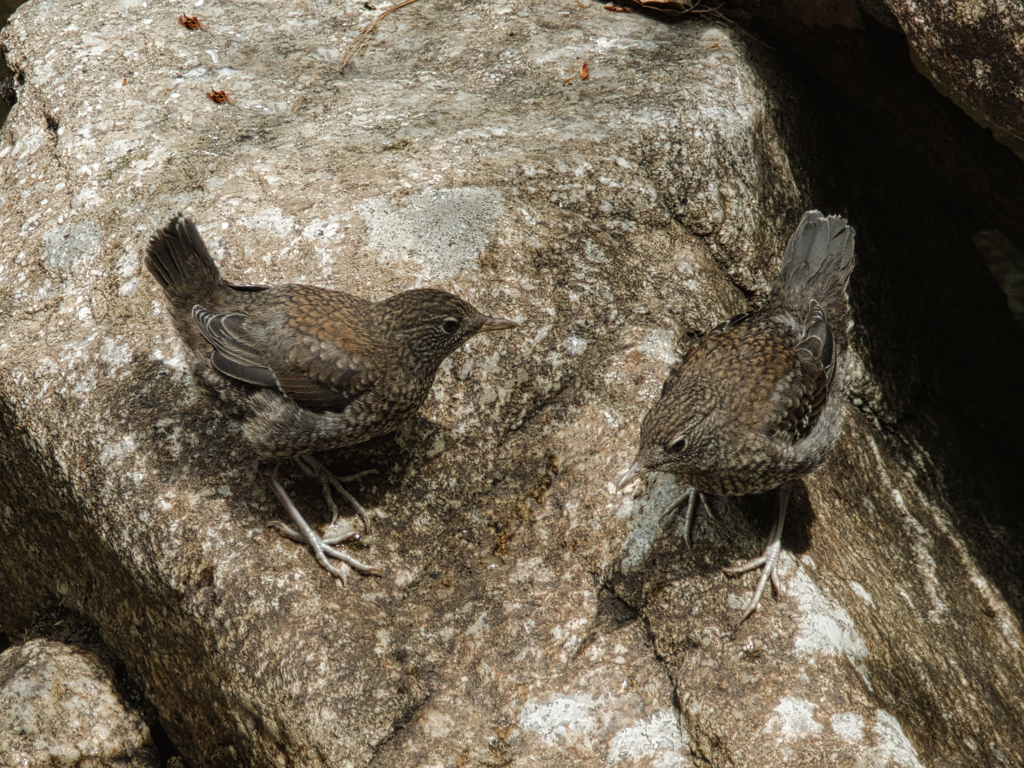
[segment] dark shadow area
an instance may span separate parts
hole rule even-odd
[[[12,106],[16,101],[15,87],[16,83],[16,75],[6,65],[5,51],[0,50],[0,127],[4,124]],[[2,20],[2,27],[24,0],[0,0],[0,16]]]
[[[783,530],[782,543],[784,548],[794,555],[806,554],[811,548],[813,539],[813,529],[816,517],[804,484],[801,482],[796,484],[791,493]],[[779,489],[766,493],[732,499],[751,523],[760,538],[763,547],[778,517],[780,496]],[[754,553],[747,554],[737,547],[734,556],[736,560],[725,565],[732,565],[746,557],[754,557],[761,554],[761,549]]]
[[[1024,401],[1024,334],[1010,313],[1006,299],[973,242],[974,232],[997,228],[1013,242],[1024,243],[1024,164],[913,70],[902,36],[865,18],[866,30],[801,28],[788,31],[765,24],[756,30],[787,51],[793,81],[816,112],[815,149],[831,177],[819,191],[822,208],[846,213],[858,229],[858,273],[851,286],[857,325],[853,341],[884,391],[874,412],[884,424],[905,426],[938,466],[954,499],[954,522],[971,546],[974,558],[1001,591],[1018,616],[1024,618],[1024,588],[1018,554],[1024,547],[1024,523],[1018,503],[1024,492]]]
[[[410,462],[410,454],[398,442],[394,434],[389,434],[347,448],[313,453],[314,457],[339,478],[356,477],[343,483],[346,488],[368,511],[382,504],[387,491],[400,484]],[[293,461],[284,461],[279,468],[280,480],[295,500],[303,499],[303,510],[311,510],[310,524],[318,523],[326,515],[327,521],[331,517],[323,496],[321,481],[304,474]],[[341,516],[355,515],[337,495],[335,499]]]

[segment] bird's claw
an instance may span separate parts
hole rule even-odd
[[[377,574],[381,572],[376,567],[366,564],[350,555],[345,551],[334,548],[332,544],[358,536],[353,530],[343,534],[341,539],[337,539],[337,533],[325,540],[316,533],[305,520],[287,493],[276,479],[276,466],[270,477],[271,487],[297,527],[298,531],[276,520],[270,524],[288,538],[307,544],[322,567],[345,583],[351,568],[365,574]],[[341,561],[341,567],[336,566],[328,560],[328,557]]]

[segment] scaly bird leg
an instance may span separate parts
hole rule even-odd
[[[341,550],[336,549],[325,542],[308,524],[276,477],[277,465],[270,472],[270,481],[275,494],[290,516],[301,534],[281,524],[273,525],[290,538],[306,542],[323,568],[333,575],[341,579],[343,583],[347,580],[348,570],[346,566],[350,566],[360,572],[367,574],[375,574],[380,573],[376,567],[365,564]],[[340,560],[343,564],[343,568],[338,568],[328,561],[327,556]]]
[[[303,472],[309,476],[322,481],[324,495],[333,516],[331,526],[337,522],[338,510],[331,495],[331,485],[342,496],[345,501],[360,517],[364,524],[364,530],[368,533],[371,527],[368,513],[364,507],[343,487],[341,483],[356,480],[368,474],[374,473],[378,470],[371,469],[353,475],[340,478],[332,473],[311,455],[305,455],[294,460]]]
[[[731,575],[744,573],[763,565],[762,573],[752,598],[743,613],[738,623],[742,623],[755,611],[770,579],[777,594],[782,594],[776,570],[781,554],[781,540],[788,504],[792,489],[791,484],[787,483],[780,488],[779,501],[780,507],[777,519],[769,535],[768,542],[761,556],[750,560],[737,566],[724,568],[723,572]]]
[[[696,505],[699,498],[705,511],[713,517],[705,495],[691,486],[688,491],[667,508],[659,520],[659,525],[671,514],[680,508],[685,501],[687,507],[683,523],[683,537],[687,548],[691,549],[691,533]]]

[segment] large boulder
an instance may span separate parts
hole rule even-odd
[[[83,649],[50,640],[35,639],[6,650],[0,657],[0,765],[12,768],[16,766],[67,766],[156,768],[162,763],[157,759],[149,730],[138,712],[122,698],[116,686],[114,672],[94,654]]]
[[[641,419],[687,338],[764,299],[789,233],[826,183],[809,144],[816,114],[739,32],[704,20],[666,26],[637,14],[606,13],[599,4],[417,3],[390,14],[343,72],[342,49],[376,13],[362,3],[201,6],[203,29],[188,30],[169,6],[35,3],[22,7],[0,40],[19,79],[18,101],[0,135],[0,537],[0,609],[12,634],[51,596],[95,622],[157,709],[166,731],[192,765],[615,765],[1007,764],[1024,761],[1014,730],[1024,723],[1019,604],[1005,598],[1011,581],[984,559],[1000,532],[954,526],[962,476],[896,384],[922,374],[878,332],[889,316],[872,294],[904,255],[868,226],[854,283],[856,398],[837,454],[794,499],[782,579],[786,594],[735,626],[757,575],[729,579],[719,569],[760,550],[776,498],[714,502],[715,517],[699,517],[692,553],[662,511],[682,490],[662,476],[618,496],[613,483],[631,460]],[[239,430],[200,399],[142,256],[147,238],[178,209],[193,217],[231,282],[309,282],[377,299],[420,284],[445,288],[524,327],[475,339],[446,363],[420,416],[393,436],[324,460],[336,471],[378,469],[351,487],[373,511],[375,536],[356,552],[384,574],[334,582],[304,549],[265,527],[283,515]],[[320,490],[296,472],[287,480],[301,507],[324,519]],[[969,274],[950,313],[991,287],[980,273]],[[997,309],[962,321],[1005,334]],[[947,349],[951,368],[967,354],[959,337]],[[982,407],[967,415],[984,431],[992,414]],[[1002,365],[1021,370],[1021,352],[1007,350]]]
[[[1024,4],[994,0],[952,5],[936,0],[885,0],[885,5],[898,22],[922,68],[937,84],[1011,145],[1024,157],[1024,41],[1020,36],[1024,25]]]

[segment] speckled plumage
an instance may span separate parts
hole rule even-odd
[[[433,289],[410,290],[376,303],[343,292],[303,285],[241,286],[225,283],[192,221],[177,215],[149,241],[144,263],[162,287],[171,319],[185,346],[195,378],[222,412],[237,420],[263,459],[274,460],[301,457],[316,451],[347,447],[393,431],[416,412],[427,396],[441,362],[477,332],[515,327],[515,322],[485,316],[455,295]]]
[[[855,262],[853,230],[842,217],[807,212],[785,250],[781,272],[765,305],[755,313],[736,316],[711,331],[691,348],[666,380],[660,397],[642,422],[639,451],[619,486],[650,470],[669,472],[700,492],[718,495],[743,495],[765,492],[802,477],[820,465],[836,445],[842,425],[848,376],[845,361],[850,314],[846,287]],[[783,501],[776,538],[781,538],[781,521],[786,513]],[[774,573],[774,563],[765,576],[765,580]]]

